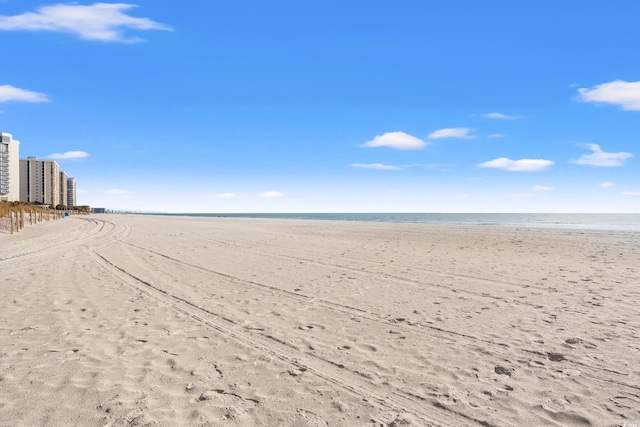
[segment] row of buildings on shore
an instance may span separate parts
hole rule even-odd
[[[66,173],[60,169],[58,163],[52,160],[41,160],[31,156],[20,160],[19,153],[20,144],[10,133],[0,132],[0,201],[4,200],[12,202],[17,201],[50,206],[54,208],[62,207],[69,208],[77,206],[76,199],[76,183],[74,178],[68,177]]]

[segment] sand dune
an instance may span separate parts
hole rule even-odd
[[[38,224],[15,235],[0,235],[0,425],[165,426],[186,425],[273,426],[607,426],[640,424],[640,233],[282,220],[94,215]]]

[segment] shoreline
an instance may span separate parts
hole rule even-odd
[[[199,218],[225,218],[303,220],[323,221],[372,222],[407,224],[430,224],[510,227],[585,230],[631,231],[640,231],[640,214],[636,213],[500,213],[131,213],[136,215]]]
[[[16,236],[0,237],[0,380],[0,419],[20,424],[134,425],[339,425],[606,425],[637,420],[639,373],[636,367],[640,318],[635,284],[640,282],[640,232],[345,221],[283,220],[100,214],[29,226]]]

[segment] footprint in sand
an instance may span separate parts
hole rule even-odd
[[[557,362],[565,360],[564,354],[552,352],[548,352],[547,355],[548,359],[552,361],[556,361]]]
[[[325,330],[326,328],[326,326],[322,324],[310,324],[308,325],[304,325],[298,326],[298,329],[303,330],[313,330],[311,329]]]
[[[512,374],[512,369],[511,369],[498,365],[499,366],[495,366],[494,371],[497,374],[509,376],[513,375]]]
[[[356,347],[358,349],[367,352],[377,352],[378,350],[378,348],[376,346],[368,344],[357,344]]]

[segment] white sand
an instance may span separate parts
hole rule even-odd
[[[277,220],[96,215],[35,224],[14,235],[0,234],[0,426],[174,426],[178,425],[267,426],[504,426],[581,425],[606,426],[640,423],[640,233]]]

